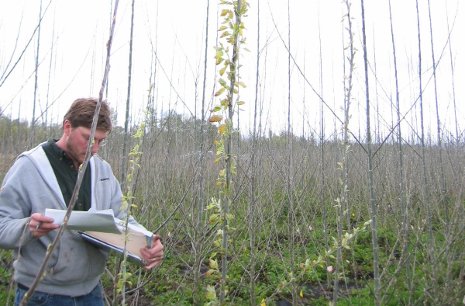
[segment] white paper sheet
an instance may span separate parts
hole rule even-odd
[[[121,233],[116,224],[113,212],[110,208],[109,210],[89,211],[73,211],[71,214],[67,224],[67,229],[73,230],[84,231],[95,231],[111,233]],[[51,209],[47,208],[44,215],[54,219],[54,223],[62,225],[67,210],[63,210]]]

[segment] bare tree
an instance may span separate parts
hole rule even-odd
[[[295,232],[296,218],[296,205],[294,197],[294,177],[293,168],[294,164],[293,157],[293,133],[291,119],[292,108],[291,107],[291,89],[292,85],[291,78],[291,55],[292,51],[291,42],[291,25],[290,4],[289,0],[287,2],[287,11],[288,39],[287,44],[288,48],[287,65],[288,63],[287,72],[288,83],[287,112],[287,154],[288,152],[287,160],[286,183],[286,193],[288,209],[288,233],[290,241],[288,248],[290,252],[290,266],[292,270],[295,266],[296,262],[295,246],[296,240]],[[291,288],[292,298],[292,303],[295,304],[297,300],[298,293],[297,292],[297,284],[292,279],[290,284]]]
[[[441,184],[440,189],[441,197],[440,201],[444,206],[446,217],[447,219],[448,213],[447,205],[444,200],[446,189],[446,182],[444,172],[443,158],[442,155],[443,154],[441,124],[439,109],[438,95],[437,76],[436,72],[437,66],[434,49],[433,27],[432,23],[431,10],[430,0],[428,0],[428,11],[429,21],[430,37],[431,51],[433,70],[434,97],[435,99],[436,120],[437,128],[437,142],[439,149],[439,158],[440,172]]]
[[[195,229],[193,242],[194,246],[194,260],[193,274],[194,282],[194,292],[199,292],[201,284],[201,270],[203,261],[205,258],[205,236],[204,229],[206,221],[205,214],[206,188],[207,162],[206,164],[208,148],[206,144],[207,131],[206,126],[206,104],[207,70],[209,43],[209,34],[210,0],[206,0],[206,7],[205,30],[204,58],[203,67],[203,79],[202,86],[201,109],[200,128],[199,143],[199,154],[200,154],[196,171],[198,177],[197,181],[198,181],[194,207],[197,211],[191,215],[198,217],[194,225]],[[198,296],[194,294],[194,303],[197,304]]]
[[[426,165],[426,146],[425,139],[424,116],[423,90],[422,75],[422,61],[420,17],[418,0],[416,0],[417,29],[418,39],[418,68],[419,90],[420,114],[421,138],[420,137],[421,147],[422,177],[422,187],[421,194],[426,212],[426,220],[425,225],[428,235],[428,242],[426,248],[428,259],[432,263],[431,269],[426,270],[427,280],[425,291],[429,291],[432,285],[436,283],[435,271],[434,244],[434,240],[432,224],[432,209],[429,204],[429,198],[428,177]],[[435,298],[431,295],[427,295],[426,300],[433,299]]]
[[[128,80],[127,87],[126,108],[125,115],[124,130],[125,136],[123,144],[123,150],[121,162],[121,177],[120,179],[123,190],[124,189],[126,177],[127,167],[127,159],[129,147],[129,137],[130,105],[131,98],[132,76],[132,66],[133,48],[134,28],[135,0],[132,0],[131,5],[131,18],[130,29],[128,61]]]
[[[30,36],[26,44],[21,51],[15,61],[14,58],[14,51],[9,59],[7,64],[4,70],[0,76],[0,87],[2,87],[6,81],[17,67],[17,66],[21,61],[33,39],[35,35],[39,30],[43,19],[46,15],[52,1],[50,0],[45,9],[40,17],[38,22],[36,26]],[[15,51],[16,49],[16,45],[18,38],[17,39],[15,45]],[[18,37],[19,35],[20,31],[18,31]],[[42,6],[42,1],[41,3],[41,8]],[[42,8],[40,9],[42,12]]]
[[[346,30],[348,37],[348,46],[344,46],[344,50],[347,50],[347,56],[343,51],[344,65],[344,107],[343,105],[344,117],[342,131],[343,134],[341,155],[342,159],[340,163],[340,191],[336,206],[337,232],[336,269],[336,275],[342,273],[343,266],[342,251],[342,240],[345,215],[349,218],[347,224],[347,228],[350,228],[349,191],[349,158],[350,150],[349,135],[350,109],[352,97],[353,81],[353,75],[355,67],[355,57],[354,36],[352,23],[351,2],[346,0],[344,2],[346,13],[343,20],[347,22]],[[336,303],[339,296],[339,277],[334,277],[332,302]]]
[[[381,287],[379,269],[379,253],[377,219],[378,218],[377,211],[377,205],[375,197],[373,171],[372,141],[371,138],[370,111],[371,106],[370,104],[369,89],[368,66],[365,20],[365,11],[364,0],[361,0],[362,26],[362,32],[363,54],[365,73],[365,85],[366,107],[366,131],[368,163],[368,181],[371,222],[372,244],[373,256],[374,290],[375,305],[380,305],[381,301]]]
[[[256,220],[257,202],[257,171],[258,165],[256,162],[257,147],[258,143],[257,136],[258,134],[257,127],[259,87],[260,77],[260,18],[260,0],[257,0],[257,25],[256,58],[255,89],[254,110],[253,119],[252,142],[252,148],[250,162],[250,175],[249,173],[250,180],[249,197],[250,201],[248,207],[247,217],[249,240],[250,255],[249,264],[249,301],[250,305],[255,305],[256,301],[256,294],[255,290],[256,280],[256,269],[257,261],[256,254],[257,250],[256,239],[256,228],[257,224]]]
[[[38,84],[39,66],[39,61],[40,45],[41,24],[40,20],[42,16],[42,0],[40,1],[39,14],[39,23],[37,34],[37,42],[35,58],[34,84],[33,105],[33,109],[31,123],[31,134],[30,141],[32,147],[32,144],[35,140],[35,121],[37,101]]]
[[[455,89],[455,69],[454,58],[452,52],[452,44],[450,36],[451,36],[451,32],[448,13],[446,17],[448,33],[448,46],[450,62],[451,76],[452,96],[454,112],[455,128],[455,138],[456,144],[459,144],[460,140],[459,127],[459,122],[457,118],[456,92]]]
[[[41,266],[37,275],[29,289],[24,295],[24,296],[20,303],[21,306],[27,305],[29,299],[42,279],[44,274],[46,271],[48,261],[66,229],[68,221],[78,197],[80,187],[91,156],[91,150],[92,142],[89,141],[87,145],[86,154],[84,160],[79,169],[78,175],[66,213],[64,217],[62,227],[61,225],[53,241],[49,246],[46,253]],[[113,18],[113,22],[111,27],[109,39],[107,45],[107,53],[104,74],[102,81],[97,105],[94,114],[89,139],[93,139],[96,130],[101,104],[103,100],[103,92],[107,84],[108,76],[110,69],[110,57],[117,9],[119,0],[116,0]]]

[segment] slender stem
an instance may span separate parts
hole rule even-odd
[[[375,197],[374,188],[373,167],[372,144],[370,118],[370,104],[369,89],[368,66],[365,19],[365,11],[364,0],[361,0],[362,26],[364,68],[365,83],[366,105],[366,132],[367,144],[368,166],[368,179],[369,197],[371,212],[371,217],[372,221],[371,225],[372,239],[373,261],[374,284],[375,304],[380,306],[381,298],[380,294],[381,288],[379,269],[379,253],[377,225],[377,205]]]
[[[22,306],[26,305],[30,297],[35,290],[42,279],[46,269],[47,263],[51,256],[65,230],[70,216],[72,212],[78,196],[80,187],[91,156],[92,141],[88,141],[85,158],[79,169],[77,180],[61,227],[59,228],[55,238],[48,248],[41,266],[37,275],[29,289],[25,294],[20,304]],[[96,129],[101,106],[103,93],[106,86],[110,67],[110,56],[116,17],[119,0],[116,0],[111,30],[107,46],[106,64],[103,78],[99,94],[99,98],[96,107],[91,128],[91,133],[89,139],[94,139]]]

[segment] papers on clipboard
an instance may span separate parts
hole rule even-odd
[[[84,231],[95,231],[111,233],[121,233],[121,231],[118,227],[114,217],[113,210],[109,209],[108,210],[92,211],[72,211],[67,224],[67,228],[71,230]],[[45,212],[45,216],[50,217],[54,219],[54,223],[62,225],[63,223],[66,212],[66,210],[51,209],[47,208]]]
[[[124,221],[114,217],[113,212],[110,208],[109,210],[93,211],[73,211],[71,214],[67,224],[67,229],[79,231],[80,236],[91,243],[103,248],[113,250],[122,254],[126,250],[129,258],[139,263],[142,263],[142,257],[140,251],[141,248],[152,246],[153,234],[141,226],[128,223],[126,228]],[[66,210],[46,209],[45,215],[54,219],[54,223],[63,224],[63,220],[66,213]]]

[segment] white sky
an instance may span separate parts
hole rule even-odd
[[[131,97],[132,108],[131,115],[139,121],[147,100],[150,74],[154,68],[154,50],[158,57],[156,81],[156,106],[159,113],[172,109],[187,115],[195,112],[200,118],[200,103],[202,94],[206,9],[207,1],[179,0],[162,1],[152,0],[136,0]],[[46,12],[42,23],[39,56],[37,103],[36,117],[49,105],[47,121],[60,122],[65,111],[76,97],[97,96],[102,79],[109,29],[111,1],[95,0],[52,1]],[[291,51],[305,77],[324,99],[331,109],[324,108],[327,137],[334,129],[335,119],[331,112],[342,118],[344,66],[343,61],[343,49],[348,40],[342,20],[346,9],[341,0],[290,0]],[[34,31],[39,17],[40,0],[0,0],[0,85],[0,109],[13,117],[31,118],[34,95],[36,35],[9,77],[5,81],[5,74],[18,59]],[[287,42],[288,24],[287,0],[260,0],[260,84],[259,101],[262,112],[262,127],[277,133],[286,129],[288,106],[288,61],[287,52],[279,35]],[[458,127],[463,130],[465,51],[463,32],[465,28],[464,4],[459,0],[430,0],[432,8],[434,51],[437,63],[437,82],[440,119],[443,129],[455,135],[455,119],[452,86],[454,80],[459,120]],[[395,103],[395,88],[388,4],[388,0],[365,1],[365,8],[368,54],[371,70],[369,75],[372,123],[381,122],[381,129],[387,131],[392,124],[391,103]],[[400,90],[401,112],[406,115],[403,128],[419,132],[419,104],[415,102],[418,96],[418,44],[415,0],[391,0],[392,5]],[[112,52],[108,92],[108,101],[118,112],[118,124],[122,126],[127,96],[129,35],[131,11],[131,1],[127,0],[119,3],[115,34]],[[257,0],[250,0],[249,15],[244,20],[247,29],[245,34],[249,51],[241,50],[241,76],[247,87],[240,92],[241,100],[246,102],[240,115],[241,129],[246,134],[252,126],[255,92],[257,41]],[[291,119],[294,133],[319,133],[321,104],[294,64],[291,65]],[[436,116],[427,0],[419,0],[422,45],[423,97],[427,131],[436,137]],[[365,108],[363,51],[361,41],[361,24],[360,1],[352,1],[352,13],[355,39],[356,57],[350,127],[356,134],[365,127]],[[211,109],[213,85],[215,80],[214,49],[219,1],[210,1],[209,36],[206,101]],[[453,80],[449,52],[447,15],[452,32],[450,36],[454,69]],[[48,6],[50,0],[42,0],[42,10]]]

